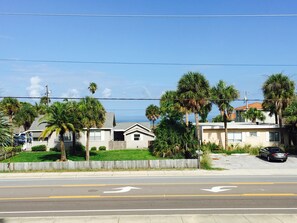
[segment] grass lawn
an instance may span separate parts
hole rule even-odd
[[[122,150],[100,151],[90,151],[90,160],[97,161],[109,161],[132,160],[156,160],[161,158],[153,156],[148,150],[134,150],[131,149],[127,150]],[[60,152],[22,152],[17,155],[6,160],[1,162],[50,162],[58,160],[60,157]],[[70,155],[67,156],[67,159],[74,161],[84,161],[85,159],[84,153],[76,156]]]

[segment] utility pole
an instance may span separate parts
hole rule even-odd
[[[46,103],[48,107],[50,102],[49,96],[50,92],[48,88],[48,85],[46,85],[46,90],[45,94],[46,98]]]

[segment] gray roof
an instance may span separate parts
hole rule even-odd
[[[146,128],[150,129],[150,122],[123,122],[119,123],[116,123],[116,125],[114,129],[117,130],[125,130],[132,126],[136,124],[139,124]]]
[[[40,123],[40,119],[44,116],[40,116],[35,119],[30,128],[29,131],[43,131],[45,129],[46,125],[45,123],[41,124],[38,123]],[[106,119],[104,124],[102,128],[113,128],[114,125],[115,127],[115,117],[114,113],[107,112],[106,115]]]

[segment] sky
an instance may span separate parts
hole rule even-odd
[[[0,97],[39,97],[45,95],[46,85],[50,91],[50,97],[73,97],[78,98],[90,95],[88,88],[90,82],[95,82],[99,88],[93,96],[99,98],[107,111],[115,113],[117,121],[146,121],[145,110],[149,104],[160,105],[158,100],[165,91],[176,90],[177,84],[182,75],[190,71],[203,73],[212,87],[222,79],[229,85],[234,85],[240,93],[240,100],[247,96],[251,104],[254,100],[263,98],[261,87],[269,75],[282,72],[297,83],[297,16],[279,16],[285,14],[297,14],[297,0],[292,0],[146,0],[0,0]],[[219,112],[215,106],[209,117],[216,116]],[[237,101],[231,104],[235,107],[244,105],[243,101]],[[114,100],[114,98],[133,98],[146,100]],[[32,99],[18,99],[36,103]],[[209,15],[202,18],[196,15]],[[263,15],[261,16],[243,16],[245,15]],[[254,64],[263,66],[245,66]],[[167,15],[182,15],[177,17]]]

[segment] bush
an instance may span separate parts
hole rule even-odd
[[[22,145],[18,146],[17,146],[12,149],[13,152],[21,152],[22,150]]]
[[[38,151],[46,151],[46,145],[40,145],[36,146],[34,146],[30,149],[35,152]]]
[[[60,152],[60,148],[54,147],[52,148],[51,148],[48,150],[55,152]]]
[[[100,146],[99,149],[101,151],[105,151],[106,149],[106,147],[104,146]]]
[[[207,151],[205,151],[202,156],[201,160],[200,161],[200,165],[201,169],[212,169],[212,160],[210,156],[210,153]]]
[[[98,149],[94,146],[92,147],[91,147],[90,151],[96,151]]]

